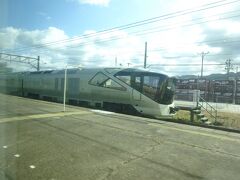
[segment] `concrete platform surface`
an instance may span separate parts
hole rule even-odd
[[[4,95],[0,94],[0,180],[76,180],[81,179],[86,180],[135,179],[139,180],[154,179],[165,179],[169,180],[174,179],[198,179],[221,180],[239,179],[240,175],[240,135],[221,131],[202,128],[150,119],[146,118],[136,117],[77,107],[67,106],[66,112],[62,112],[62,105],[58,104],[11,96]]]

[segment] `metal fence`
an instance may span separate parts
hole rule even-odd
[[[195,104],[194,99],[195,94],[195,90],[200,90],[200,97],[211,104],[215,108],[218,110],[217,120],[220,126],[227,128],[237,129],[240,130],[240,116],[239,112],[240,106],[240,80],[210,80],[200,79],[202,80],[194,79],[188,79],[186,80],[182,79],[178,79],[176,86],[176,90],[175,99],[178,103]]]
[[[178,100],[191,101],[193,97],[192,96],[191,90],[200,90],[200,94],[202,98],[203,98],[208,102],[228,103],[235,104],[240,104],[240,80],[216,80],[196,79],[179,79],[178,81],[177,79],[176,90],[176,95],[175,99]]]

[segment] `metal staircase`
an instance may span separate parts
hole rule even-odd
[[[204,99],[201,96],[200,90],[193,90],[191,91],[193,99],[193,100],[191,105],[183,104],[176,107],[180,110],[189,111],[190,113],[190,120],[193,124],[195,120],[196,121],[197,121],[207,125],[213,124],[216,125],[218,124],[217,119],[217,109],[215,108],[209,103]]]
[[[201,121],[206,124],[213,124],[211,123],[215,124],[217,121],[217,110],[205,100],[201,97],[199,95],[199,98],[197,102],[197,109],[195,113],[197,117],[197,119]],[[204,114],[202,114],[202,109],[209,115],[212,120],[213,121],[209,121],[207,117],[206,118]]]

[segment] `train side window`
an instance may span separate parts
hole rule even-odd
[[[99,86],[103,86],[101,84],[103,83],[108,79],[110,78],[108,77],[102,73],[97,73],[89,82],[89,84]]]
[[[131,83],[131,87],[132,87],[137,90],[137,91],[142,92],[142,88],[143,84],[142,86],[143,78],[142,76],[132,76]]]
[[[107,76],[102,73],[97,73],[89,82],[89,84],[102,87],[113,89],[120,90],[126,90],[125,88],[113,80],[111,79]]]
[[[119,90],[127,90],[125,88],[116,82],[111,79],[109,79],[103,83],[102,86],[108,88]]]
[[[119,75],[115,76],[120,80],[124,82],[129,85],[131,84],[131,76],[129,75],[121,75],[117,76]]]

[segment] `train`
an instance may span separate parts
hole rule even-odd
[[[159,118],[169,118],[176,114],[176,109],[174,105],[174,99],[176,79],[160,73],[152,72],[147,70],[134,68],[70,68],[72,69],[52,70],[29,72],[22,72],[12,73],[0,76],[0,88],[2,93],[6,93],[14,95],[57,102],[63,102],[64,98],[64,88],[66,97],[65,101],[69,104],[87,107],[94,107],[110,111],[121,112],[129,114],[148,116]]]

